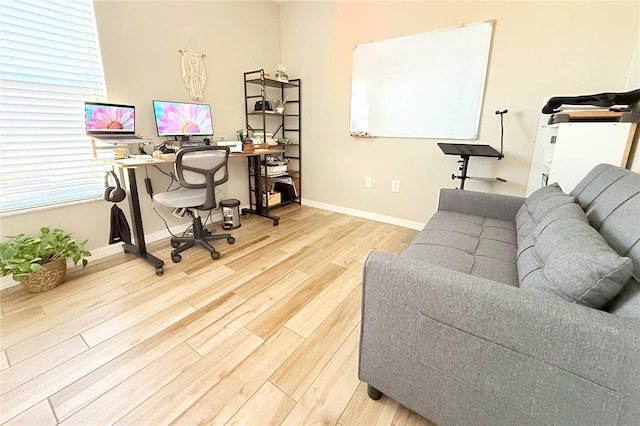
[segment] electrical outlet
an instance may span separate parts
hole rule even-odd
[[[371,188],[372,184],[372,178],[368,176],[366,177],[365,178],[365,187],[367,188]]]
[[[391,185],[391,191],[394,192],[400,192],[400,180],[392,180]]]

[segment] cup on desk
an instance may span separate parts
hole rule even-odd
[[[255,150],[255,145],[249,139],[247,143],[247,141],[243,142],[242,147],[242,151],[245,152],[254,152]]]
[[[129,153],[127,148],[125,147],[116,147],[114,150],[114,157],[116,160],[125,159],[129,157]]]

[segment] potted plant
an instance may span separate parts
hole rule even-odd
[[[288,97],[283,98],[285,99],[275,99],[271,98],[272,101],[275,105],[275,110],[276,114],[283,114],[284,112],[286,102],[287,104]]]
[[[49,290],[59,285],[64,281],[66,274],[66,264],[68,259],[72,259],[74,266],[81,260],[83,268],[88,263],[84,256],[91,256],[90,252],[84,249],[87,240],[78,243],[72,238],[70,233],[66,233],[60,229],[52,229],[48,227],[41,227],[40,235],[32,236],[21,234],[7,237],[5,241],[0,244],[0,263],[2,276],[12,275],[13,280],[20,282],[28,292],[39,292]]]

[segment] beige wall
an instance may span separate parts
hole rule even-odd
[[[152,108],[152,99],[183,101],[190,101],[188,91],[181,78],[179,49],[195,50],[205,54],[207,78],[203,102],[211,104],[215,132],[234,138],[236,129],[245,127],[243,99],[243,72],[263,67],[275,71],[280,58],[279,5],[270,1],[241,2],[131,1],[98,1],[94,2],[107,86],[109,101],[136,105],[136,129],[138,133],[151,138],[156,144],[162,141],[156,134]],[[78,240],[89,238],[88,249],[103,248],[108,245],[110,203],[100,200],[95,202],[2,218],[2,236],[23,232],[32,233],[45,223],[71,231]],[[236,158],[229,161],[233,179],[223,186],[223,198],[237,198],[248,205],[246,160]],[[146,175],[143,168],[137,171],[145,234],[163,232],[165,226],[152,209],[150,200],[145,191],[143,181]],[[169,183],[169,179],[153,168],[147,168],[155,191],[164,191]],[[178,219],[171,216],[170,209],[159,207],[170,226],[188,224],[188,218]],[[127,203],[119,204],[128,216]]]
[[[349,138],[349,120],[352,49],[360,43],[452,27],[492,19],[497,19],[478,142],[499,146],[499,120],[493,111],[508,108],[505,123],[505,160],[473,159],[470,168],[471,175],[500,176],[510,181],[505,184],[468,183],[468,189],[524,195],[542,99],[546,97],[628,90],[638,66],[630,66],[636,46],[639,10],[638,2],[341,2],[313,2],[229,1],[97,1],[95,7],[110,102],[136,104],[139,132],[156,140],[151,99],[190,101],[180,76],[179,49],[189,48],[205,53],[208,79],[204,100],[212,105],[215,132],[232,137],[236,129],[244,126],[242,72],[263,67],[273,72],[280,61],[286,65],[290,76],[303,79],[303,194],[308,201],[422,224],[436,209],[438,189],[457,185],[448,177],[457,170],[456,158],[443,156],[434,140],[381,138],[366,140]],[[2,235],[34,231],[45,224],[69,229],[79,239],[89,238],[90,250],[107,247],[109,206],[104,200],[68,207],[2,218]],[[232,180],[225,186],[224,195],[248,202],[245,161],[234,159],[231,165]],[[150,202],[141,185],[145,234],[162,233],[165,226],[152,210]],[[150,167],[149,173],[156,191],[164,190],[169,180]],[[401,193],[390,192],[390,179],[401,179]],[[167,209],[161,210],[171,226],[188,223],[171,217]],[[364,189],[364,176],[372,176],[373,188]],[[138,177],[141,184],[145,174],[139,170]]]
[[[499,149],[500,133],[499,118],[493,111],[506,108],[510,111],[505,117],[505,158],[500,161],[479,158],[471,160],[469,174],[477,176],[498,176],[507,179],[508,183],[467,182],[466,189],[524,195],[541,107],[544,97],[625,90],[633,52],[638,35],[639,2],[474,2],[443,1],[407,2],[384,2],[288,2],[281,6],[282,34],[282,61],[290,68],[290,74],[302,77],[304,88],[304,198],[318,202],[423,223],[436,209],[439,188],[457,186],[449,177],[458,169],[457,158],[443,155],[436,144],[440,140],[387,138],[359,139],[349,137],[350,92],[352,51],[356,44],[441,29],[492,19],[496,21],[478,143],[489,144]],[[391,179],[400,179],[401,193],[391,193]],[[364,176],[372,176],[372,189],[364,188]]]
[[[232,2],[180,1],[137,2],[96,1],[95,6],[109,99],[114,102],[130,103],[137,105],[137,131],[160,144],[163,139],[157,137],[152,107],[152,99],[211,103],[215,135],[225,134],[233,140],[237,129],[245,127],[243,95],[243,72],[263,68],[275,70],[280,58],[279,6],[269,1]],[[204,53],[207,82],[202,101],[191,100],[181,77],[179,49]],[[146,172],[150,175],[154,189],[158,192],[166,190],[169,180],[154,168],[138,169],[137,177],[142,191],[141,201],[146,234],[164,229],[164,224],[152,210],[142,182]],[[230,162],[230,180],[222,186],[223,198],[239,198],[243,204],[248,204],[246,161],[240,158],[232,158]],[[170,215],[170,209],[158,206],[170,226],[188,222],[188,218],[177,219]]]

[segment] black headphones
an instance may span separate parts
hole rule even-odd
[[[120,182],[114,171],[106,171],[104,179],[105,187],[104,198],[106,201],[113,202],[119,202],[124,200],[126,196],[126,191],[121,188]],[[116,185],[115,187],[109,185],[108,181],[109,175],[113,176],[115,181]]]

